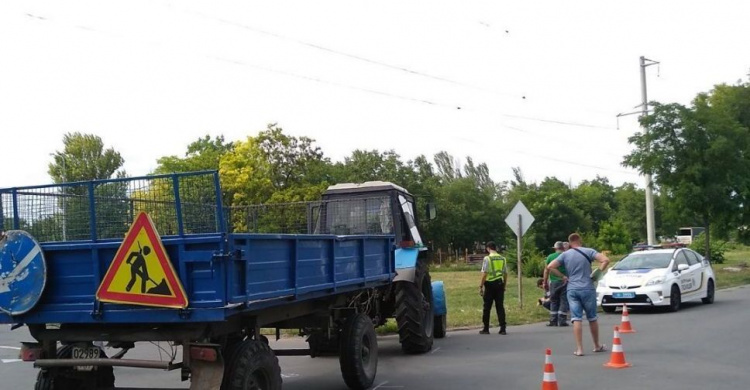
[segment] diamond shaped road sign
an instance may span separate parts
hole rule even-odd
[[[510,227],[517,236],[519,235],[519,215],[521,223],[520,236],[523,236],[534,221],[534,218],[529,211],[521,201],[518,201],[505,220],[506,224]]]

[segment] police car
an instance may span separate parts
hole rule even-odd
[[[715,275],[709,262],[699,254],[687,248],[655,249],[633,252],[614,265],[597,284],[597,301],[605,312],[614,312],[616,308],[624,303],[630,306],[668,306],[671,311],[679,310],[682,302],[692,301],[700,299],[707,304],[713,303],[715,292]]]

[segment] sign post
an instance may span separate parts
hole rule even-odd
[[[530,214],[529,210],[525,207],[521,201],[518,201],[505,220],[506,224],[514,231],[517,236],[517,263],[518,287],[519,307],[523,308],[522,276],[522,237],[534,221],[534,217]]]

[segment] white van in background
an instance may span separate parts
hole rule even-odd
[[[676,237],[677,242],[686,245],[691,245],[694,238],[698,236],[701,233],[705,231],[705,227],[684,227],[680,228]]]

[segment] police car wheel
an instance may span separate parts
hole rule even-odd
[[[681,307],[681,294],[678,286],[674,285],[671,290],[670,297],[670,301],[669,310],[672,312],[678,312]]]
[[[715,296],[715,288],[713,280],[709,280],[708,282],[707,289],[707,296],[701,299],[704,304],[711,304],[714,302]]]

